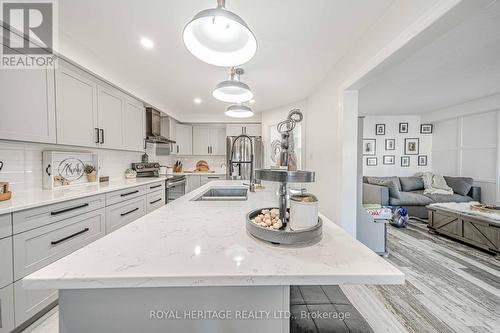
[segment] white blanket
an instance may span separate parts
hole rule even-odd
[[[434,174],[430,172],[424,172],[416,175],[423,179],[424,185],[425,191],[424,189],[424,194],[436,194],[453,195],[453,189],[447,185],[446,181],[442,175]]]

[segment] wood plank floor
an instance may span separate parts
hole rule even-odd
[[[442,333],[453,332],[500,332],[500,261],[489,254],[469,246],[444,237],[427,233],[427,225],[413,220],[407,229],[399,229],[388,226],[388,246],[391,254],[387,259],[406,274],[406,284],[402,286],[342,286],[342,290],[375,332],[438,332]]]

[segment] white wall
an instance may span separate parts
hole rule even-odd
[[[328,73],[325,79],[315,90],[307,100],[306,145],[306,167],[317,172],[316,182],[311,186],[311,190],[317,195],[320,201],[320,210],[328,217],[344,228],[352,235],[356,236],[356,212],[349,208],[343,209],[343,197],[352,204],[356,203],[356,192],[356,183],[347,177],[353,169],[355,175],[357,164],[357,114],[349,108],[344,114],[343,107],[345,90],[390,56],[412,38],[420,33],[451,8],[459,1],[437,0],[428,0],[416,1],[406,0],[394,2],[383,17],[373,26],[366,33],[356,44]]]
[[[486,203],[498,203],[500,199],[499,182],[498,178],[500,173],[498,158],[498,152],[500,136],[500,111],[491,111],[489,112],[462,116],[436,122],[434,128],[432,153],[433,157],[433,171],[445,175],[473,177],[476,185],[482,187],[482,201]]]
[[[262,125],[262,138],[264,146],[264,166],[269,168],[271,164],[270,149],[271,142],[270,131],[270,127],[275,126],[280,122],[286,119],[290,110],[297,108],[303,112],[304,118],[300,125],[301,144],[302,150],[301,148],[302,169],[306,169],[307,167],[305,163],[305,124],[307,121],[307,100],[304,100],[274,109],[268,110],[262,113],[261,117]]]
[[[131,162],[140,162],[142,153],[100,149],[92,149],[67,146],[5,141],[0,140],[0,161],[4,162],[3,168],[0,172],[0,181],[6,181],[10,183],[12,191],[19,191],[40,190],[43,188],[42,179],[42,151],[47,150],[72,151],[84,151],[97,152],[99,157],[100,171],[100,176],[109,176],[111,180],[121,179],[124,178],[124,171],[131,166]]]
[[[431,171],[432,161],[431,155],[432,149],[432,134],[420,134],[421,116],[417,115],[411,116],[394,116],[368,116],[364,118],[363,134],[363,138],[368,139],[376,139],[376,156],[363,156],[363,175],[368,176],[411,176],[418,172]],[[419,138],[419,155],[404,155],[405,138]],[[383,155],[395,155],[395,165],[383,165]],[[386,135],[375,135],[375,128],[376,124],[385,124],[386,130]],[[385,139],[395,139],[395,150],[385,150]],[[401,156],[410,156],[410,167],[401,167]],[[427,166],[418,166],[418,156],[427,155]],[[366,166],[366,160],[369,157],[377,157],[377,166]],[[399,133],[399,123],[408,123],[408,133]]]

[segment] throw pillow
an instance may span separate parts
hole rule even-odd
[[[424,188],[424,183],[421,177],[400,177],[400,180],[402,191],[407,192],[409,192],[419,190],[423,190]]]
[[[452,188],[454,192],[463,196],[467,196],[471,189],[473,185],[473,180],[472,178],[464,177],[451,177],[445,176],[446,183]]]

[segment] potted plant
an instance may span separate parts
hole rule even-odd
[[[96,180],[96,170],[94,166],[89,164],[86,164],[84,167],[84,171],[87,176],[88,183],[89,182],[95,182]]]

